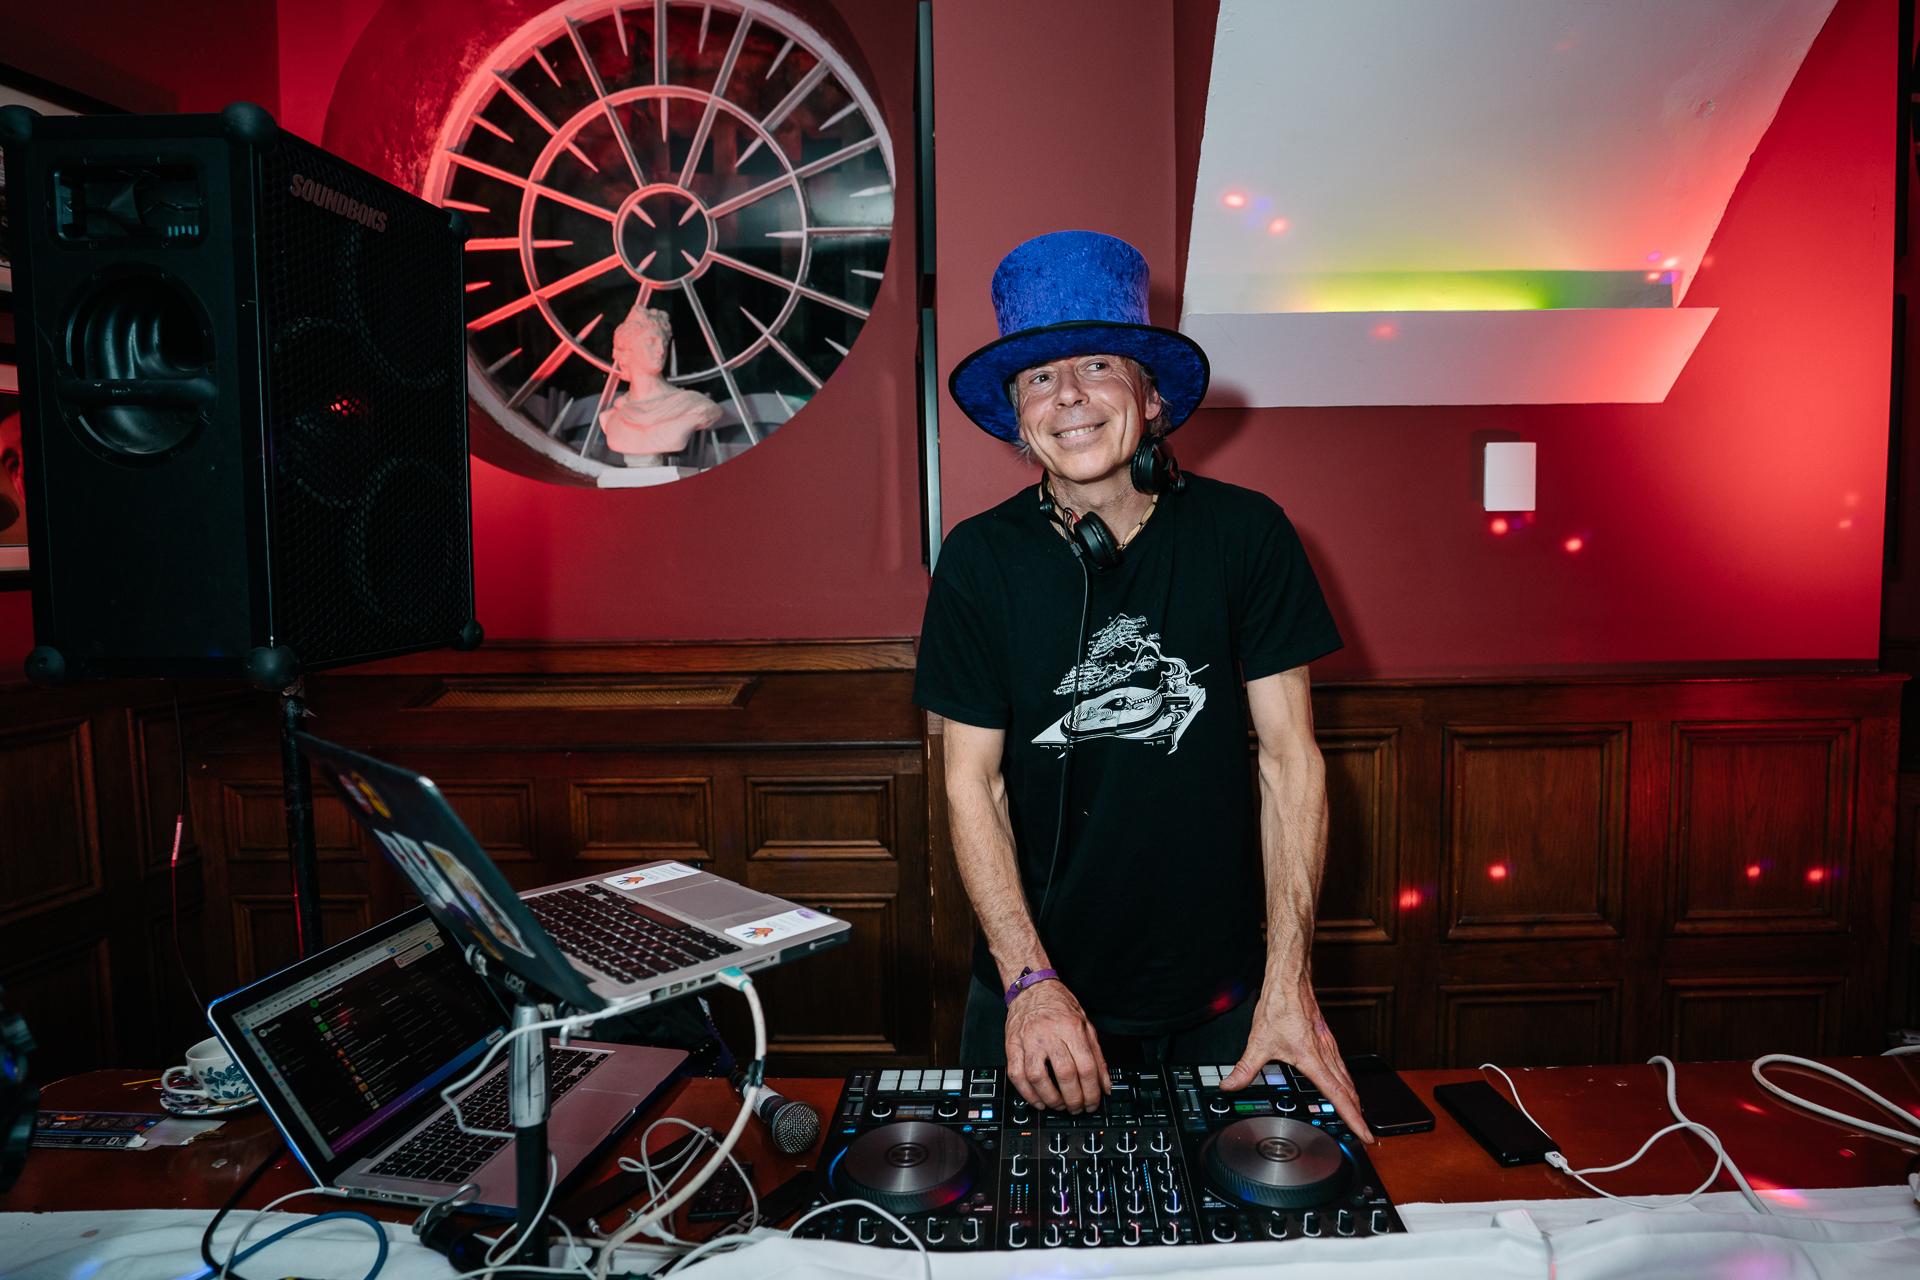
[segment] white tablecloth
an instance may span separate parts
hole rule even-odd
[[[1768,1193],[1774,1215],[1757,1216],[1733,1193],[1705,1195],[1691,1205],[1658,1212],[1638,1212],[1598,1199],[1401,1206],[1410,1233],[1359,1240],[1328,1239],[1178,1248],[1027,1251],[933,1256],[935,1280],[997,1280],[1001,1277],[1088,1280],[1134,1275],[1204,1276],[1208,1280],[1273,1280],[1273,1267],[1285,1265],[1287,1280],[1522,1280],[1693,1280],[1705,1276],[1744,1280],[1911,1280],[1920,1275],[1920,1212],[1908,1187]],[[183,1280],[202,1272],[197,1246],[208,1211],[146,1211],[0,1215],[0,1278],[7,1280]],[[705,1260],[687,1273],[701,1280],[924,1280],[919,1253],[768,1236],[756,1244]],[[370,1233],[359,1223],[330,1221],[265,1250],[244,1271],[252,1277],[297,1275],[316,1280],[361,1280],[375,1255]],[[404,1226],[388,1225],[391,1252],[381,1280],[449,1280],[447,1260],[419,1246]],[[256,1227],[249,1240],[263,1238],[301,1216],[275,1213]],[[237,1225],[221,1227],[220,1244],[231,1240]]]

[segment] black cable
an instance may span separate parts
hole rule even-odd
[[[1083,572],[1083,599],[1079,630],[1072,669],[1074,683],[1071,706],[1067,718],[1069,722],[1063,731],[1066,744],[1062,762],[1062,773],[1057,811],[1056,836],[1045,889],[1036,921],[1036,932],[1043,930],[1053,889],[1067,823],[1067,810],[1074,742],[1073,731],[1076,727],[1081,693],[1081,670],[1087,644],[1090,596],[1090,571],[1085,557],[1076,545],[1074,550]]]
[[[185,823],[188,811],[187,755],[185,750],[181,711],[176,681],[169,680],[176,731],[176,741],[179,783],[179,794],[174,844],[170,861],[169,877],[172,909],[173,945],[183,978],[196,1005],[204,1012],[206,1005],[198,993],[182,950],[178,887],[178,864],[184,838]]]
[[[218,1277],[221,1265],[213,1256],[211,1249],[212,1241],[217,1228],[224,1219],[254,1187],[285,1148],[284,1140],[276,1142],[261,1162],[233,1193],[208,1224],[201,1241],[200,1250],[204,1264]],[[239,1273],[229,1270],[225,1280],[246,1280]]]

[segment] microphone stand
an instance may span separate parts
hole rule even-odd
[[[323,947],[315,826],[309,765],[292,735],[304,731],[307,709],[304,697],[304,681],[297,679],[280,692],[282,717],[281,744],[284,801],[298,953],[301,960],[318,953]]]
[[[549,1201],[549,1165],[548,1120],[550,1115],[548,1047],[544,1033],[530,1032],[517,1035],[508,1047],[510,1121],[514,1136],[516,1172],[515,1248],[493,1275],[499,1280],[547,1280],[552,1237],[543,1212]],[[508,967],[491,965],[482,949],[470,942],[464,949],[465,960],[511,1005],[511,1026],[514,1031],[548,1020],[561,1001]],[[522,1272],[520,1266],[540,1269]]]

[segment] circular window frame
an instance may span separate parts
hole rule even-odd
[[[891,136],[871,88],[820,30],[788,10],[760,0],[575,0],[553,6],[521,24],[474,64],[448,108],[427,159],[420,190],[430,202],[445,204],[454,175],[467,162],[454,158],[476,129],[475,120],[502,90],[502,79],[525,66],[542,48],[568,36],[570,27],[603,20],[616,13],[718,10],[769,29],[812,55],[864,116],[873,141],[861,148],[880,151],[892,197],[884,234],[888,246],[882,273],[891,266],[899,183]],[[516,217],[519,280],[526,293],[542,294],[534,251],[534,212],[555,188],[536,185],[590,119],[608,118],[612,107],[652,97],[715,103],[715,110],[728,112],[780,161],[781,177],[755,187],[757,191],[779,183],[794,192],[799,221],[787,230],[797,234],[801,258],[791,280],[761,271],[758,278],[788,291],[774,320],[764,325],[759,336],[717,365],[708,351],[708,367],[667,377],[676,386],[719,376],[736,401],[755,392],[737,390],[731,372],[771,348],[797,368],[800,362],[778,339],[803,296],[859,317],[863,330],[874,302],[861,306],[810,287],[814,236],[834,224],[815,221],[805,185],[817,162],[796,163],[752,111],[706,87],[657,81],[610,91],[596,84],[595,97],[564,121],[555,120],[536,161],[513,181],[525,180]],[[488,372],[469,339],[466,352],[469,393],[474,403],[516,443],[564,473],[565,482],[610,487],[603,479],[622,470],[563,443],[517,409]],[[533,305],[558,343],[605,373],[610,361],[591,351],[553,312],[550,296],[536,296]],[[718,255],[718,236],[710,229],[734,199],[710,206],[689,191],[709,220],[710,232],[704,260],[671,284],[652,284],[650,294],[704,277]],[[858,336],[822,371],[804,373],[816,387],[849,357]],[[615,258],[621,257],[618,221],[609,228]],[[751,420],[745,424],[750,443],[760,442]],[[632,275],[631,263],[615,267]]]

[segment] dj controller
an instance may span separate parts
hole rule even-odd
[[[863,1206],[837,1207],[802,1224],[797,1235],[895,1247],[964,1250],[1164,1245],[1374,1235],[1405,1230],[1360,1143],[1308,1080],[1288,1065],[1272,1062],[1257,1082],[1231,1094],[1218,1087],[1232,1067],[1188,1066],[1110,1069],[1111,1093],[1095,1112],[1078,1115],[1032,1108],[1006,1081],[1002,1070],[987,1068],[863,1072],[847,1078],[822,1147],[819,1206],[842,1200],[862,1200],[891,1212],[906,1229]]]

